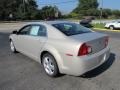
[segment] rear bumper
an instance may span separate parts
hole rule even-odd
[[[110,54],[110,50],[108,46],[107,48],[106,48],[99,52],[92,55],[80,57],[74,57],[68,62],[71,62],[71,65],[70,63],[64,71],[63,69],[63,73],[69,74],[70,75],[79,76],[89,71],[94,69],[102,64],[107,60],[108,60]]]

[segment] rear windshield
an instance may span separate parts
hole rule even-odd
[[[66,35],[68,36],[80,34],[87,33],[91,32],[91,30],[87,28],[80,25],[81,24],[71,23],[56,23],[58,24],[53,24],[53,26],[62,32]]]

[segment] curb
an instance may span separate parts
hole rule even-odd
[[[120,30],[112,30],[108,29],[96,28],[92,28],[95,30],[103,31],[114,32],[120,32]]]

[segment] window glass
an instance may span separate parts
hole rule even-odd
[[[31,26],[26,26],[22,28],[18,33],[18,34],[23,35],[28,35],[29,33],[29,29],[30,31]]]
[[[40,28],[40,26],[32,26],[30,31],[30,35],[37,36],[38,34],[38,32]]]
[[[79,34],[87,33],[91,32],[91,30],[82,26],[78,24],[72,23],[57,23],[59,24],[54,24],[52,25],[63,33],[68,36]]]
[[[38,33],[38,36],[47,36],[46,27],[45,27],[41,25]]]

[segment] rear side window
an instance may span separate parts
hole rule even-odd
[[[87,33],[91,32],[91,30],[80,25],[81,24],[71,23],[57,23],[59,24],[54,24],[52,25],[63,33],[68,36],[79,34]]]

